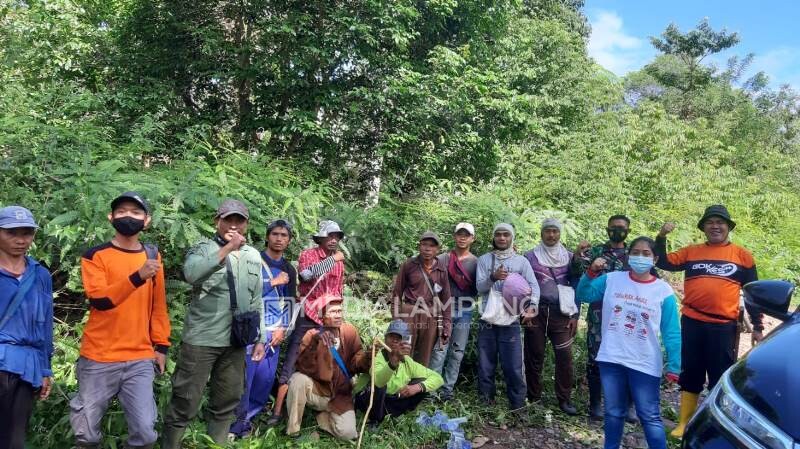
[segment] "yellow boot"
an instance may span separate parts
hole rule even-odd
[[[681,439],[684,433],[686,425],[696,410],[699,396],[698,394],[682,391],[681,393],[680,416],[680,422],[670,434],[673,437]]]

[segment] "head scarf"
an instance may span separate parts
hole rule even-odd
[[[497,260],[505,260],[510,258],[515,255],[514,247],[514,243],[515,235],[514,228],[510,224],[504,223],[499,223],[494,227],[492,235],[493,235],[493,246],[494,244],[494,234],[499,231],[504,231],[509,232],[511,236],[511,241],[508,249],[502,250],[495,248],[493,252]]]
[[[560,241],[556,245],[550,246],[545,245],[542,240],[533,250],[540,264],[546,267],[562,267],[568,264],[570,259],[570,254]],[[563,227],[560,221],[554,218],[547,218],[542,223],[541,230],[548,228],[554,227],[561,231]]]

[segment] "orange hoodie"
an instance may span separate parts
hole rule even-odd
[[[80,355],[96,362],[119,362],[155,358],[154,349],[165,354],[169,346],[170,324],[166,306],[165,282],[163,266],[152,279],[144,280],[140,278],[138,272],[147,259],[144,249],[133,251],[120,248],[109,242],[91,249],[82,256],[81,265],[83,285],[90,304],[89,319],[85,327],[80,351]],[[161,263],[161,254],[156,258]]]

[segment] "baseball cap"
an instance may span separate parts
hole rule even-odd
[[[437,246],[441,246],[441,240],[437,234],[435,232],[431,231],[425,231],[421,236],[418,241],[421,242],[428,239],[433,240],[436,244]]]
[[[456,233],[460,230],[466,230],[471,236],[475,236],[475,230],[473,225],[469,223],[465,222],[461,222],[456,225],[454,232],[454,234]]]
[[[227,199],[222,202],[218,208],[216,213],[215,218],[225,218],[231,215],[237,214],[249,220],[249,212],[247,207],[240,201],[232,199]]]
[[[391,321],[384,335],[393,334],[399,335],[402,339],[411,335],[408,326],[408,324],[402,320],[396,319]]]
[[[125,201],[130,201],[136,203],[143,210],[149,215],[150,213],[150,209],[148,204],[142,196],[138,193],[134,191],[127,191],[115,198],[111,203],[111,212],[121,203]]]
[[[33,215],[30,210],[20,206],[12,205],[0,209],[0,228],[6,229],[25,228],[31,228],[38,229],[39,227],[35,221]]]

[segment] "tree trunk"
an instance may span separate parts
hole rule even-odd
[[[382,183],[382,174],[384,161],[384,157],[381,155],[369,161],[370,168],[367,183],[367,190],[365,200],[366,208],[371,208],[377,206],[379,202]]]

